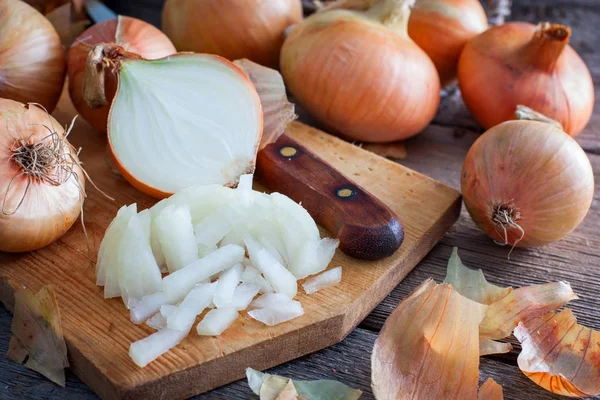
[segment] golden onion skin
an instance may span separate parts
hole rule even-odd
[[[584,218],[592,203],[594,192],[594,175],[589,159],[576,141],[559,129],[546,123],[534,121],[508,121],[494,127],[481,136],[473,145],[467,155],[462,169],[461,182],[462,193],[466,208],[476,225],[491,238],[498,242],[521,247],[541,246],[557,241],[576,228]],[[513,219],[525,231],[521,241],[521,231],[516,227],[506,226],[506,239],[502,227],[493,221],[494,213],[501,205],[513,210]]]
[[[356,13],[343,10],[335,10],[313,15],[295,27],[282,47],[281,70],[287,87],[297,102],[313,116],[332,130],[349,139],[370,142],[390,142],[407,138],[418,133],[426,127],[433,118],[439,105],[440,91],[439,77],[432,61],[408,36],[406,29],[395,31],[376,21],[370,21]]]

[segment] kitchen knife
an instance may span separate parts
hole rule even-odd
[[[279,139],[259,152],[257,159],[257,173],[270,189],[285,194],[297,202],[301,202],[304,207],[317,222],[340,240],[340,249],[345,253],[356,258],[372,260],[391,256],[400,246],[404,237],[404,231],[397,216],[379,200],[285,133]],[[118,16],[102,3],[96,0],[85,0],[85,6],[90,18],[95,22],[113,19]]]

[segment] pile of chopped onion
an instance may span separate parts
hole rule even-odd
[[[331,260],[340,241],[321,237],[316,223],[303,207],[280,193],[268,194],[252,190],[252,175],[244,175],[237,189],[215,185],[187,188],[139,213],[135,204],[121,208],[107,230],[100,246],[96,268],[97,285],[104,286],[104,298],[122,297],[134,324],[145,323],[158,332],[131,344],[130,355],[136,364],[143,367],[182,341],[191,330],[198,316],[202,317],[196,328],[198,335],[216,336],[221,334],[235,322],[244,309],[251,318],[270,326],[280,324],[303,315],[304,311],[300,302],[293,300],[298,290],[297,280],[325,271]],[[307,294],[338,283],[341,279],[341,266],[306,281],[303,285]],[[169,272],[164,278],[160,272]]]

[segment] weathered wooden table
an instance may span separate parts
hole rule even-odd
[[[476,228],[464,209],[459,220],[446,236],[401,284],[342,342],[329,348],[275,368],[270,372],[300,379],[336,379],[363,390],[365,399],[373,399],[370,387],[370,357],[373,343],[386,318],[402,299],[428,276],[440,281],[445,277],[445,266],[453,246],[459,246],[461,256],[467,265],[482,268],[491,282],[514,287],[557,280],[568,280],[581,299],[569,304],[582,324],[600,331],[600,186],[600,107],[597,103],[594,116],[586,129],[577,139],[591,160],[597,184],[592,208],[583,223],[562,241],[540,249],[516,249],[507,261],[508,249],[497,246]],[[449,94],[444,99],[437,117],[424,133],[406,142],[407,157],[398,162],[459,189],[461,164],[467,151],[481,131],[462,105],[458,95]],[[600,99],[600,51],[594,47],[600,42],[600,3],[596,0],[514,0],[512,19],[536,22],[545,20],[563,23],[573,27],[572,45],[586,61],[596,83],[596,96]],[[61,388],[22,366],[0,358],[0,399],[74,399],[83,400],[98,398],[80,381],[69,373],[66,388]],[[505,399],[553,399],[558,397],[540,389],[519,371],[515,361],[519,350],[518,344],[512,354],[481,358],[481,381],[491,377],[504,386]],[[112,6],[124,14],[131,14],[158,24],[159,14],[158,0],[139,0],[127,2],[112,1]],[[245,381],[239,381],[197,397],[201,399],[248,399],[253,397]],[[11,316],[5,309],[0,307],[0,353],[4,354],[9,346]]]

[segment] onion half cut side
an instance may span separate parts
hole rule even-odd
[[[105,103],[102,75],[107,64],[118,70],[119,85],[111,108],[108,123],[109,147],[118,169],[133,186],[154,197],[163,198],[185,187],[214,184],[236,187],[240,175],[253,172],[263,129],[263,113],[260,99],[254,86],[245,73],[234,64],[218,56],[202,54],[178,54],[157,60],[146,60],[115,45],[98,45],[90,52],[86,73],[86,85],[84,92],[88,104],[100,106]]]

